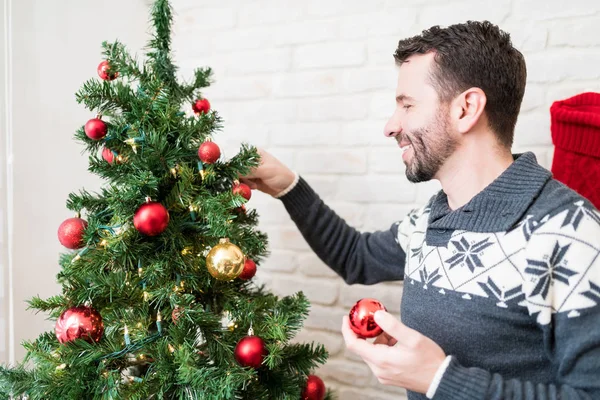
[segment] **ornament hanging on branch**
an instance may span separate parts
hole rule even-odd
[[[251,189],[249,186],[243,183],[235,182],[232,188],[232,193],[240,195],[247,200],[250,200],[252,194]]]
[[[257,270],[256,265],[254,261],[250,259],[246,259],[242,273],[238,277],[243,280],[248,280],[254,277],[256,273]]]
[[[209,272],[214,278],[226,281],[230,281],[238,277],[242,272],[244,268],[245,256],[239,247],[230,242],[228,238],[222,238],[217,245],[216,245],[211,249],[206,257],[206,265]]]
[[[102,318],[99,312],[92,308],[87,306],[77,306],[69,309],[63,312],[57,321],[55,327],[55,333],[58,340],[61,344],[78,339],[83,339],[89,342],[99,342],[103,335],[104,329]]]
[[[97,71],[100,78],[106,81],[111,81],[117,78],[119,75],[118,71],[113,71],[111,67],[108,62],[108,61],[105,60],[100,63],[97,68]]]
[[[223,329],[226,329],[230,331],[237,329],[238,325],[236,321],[234,319],[230,311],[226,310],[223,314],[221,320],[221,324]]]
[[[168,226],[170,218],[168,210],[160,203],[156,202],[151,202],[149,198],[148,198],[146,203],[139,207],[134,216],[134,227],[141,233],[148,236],[156,236],[162,233]]]
[[[243,367],[250,367],[257,369],[261,366],[263,361],[268,354],[268,351],[264,341],[259,337],[254,335],[252,327],[248,330],[248,336],[246,336],[239,341],[234,351],[234,356],[239,365]]]
[[[86,229],[88,225],[87,221],[84,220],[78,217],[74,217],[66,220],[59,226],[58,231],[58,238],[60,243],[65,247],[71,249],[81,249],[84,245],[83,236]]]
[[[380,335],[383,331],[376,323],[374,319],[374,313],[379,310],[387,311],[385,307],[377,300],[370,298],[363,298],[356,303],[349,312],[350,326],[353,331],[358,335],[364,338],[372,338]]]
[[[309,375],[304,389],[301,398],[303,400],[324,400],[326,393],[326,388],[324,383],[321,378],[315,375]]]
[[[177,324],[177,321],[181,315],[183,311],[183,308],[177,307],[173,309],[172,314],[172,320],[174,324]]]
[[[196,101],[192,106],[193,111],[197,114],[201,114],[199,113],[205,114],[209,112],[211,107],[210,103],[207,99],[203,98],[197,100]]]
[[[116,157],[112,150],[106,147],[104,147],[102,152],[102,156],[105,161],[110,164],[114,164],[113,163]]]
[[[99,140],[105,137],[107,133],[107,126],[105,122],[100,119],[100,115],[98,117],[88,120],[84,127],[84,131],[87,136],[93,140]]]
[[[198,156],[201,161],[205,164],[212,164],[216,162],[221,156],[221,152],[219,146],[215,143],[211,141],[206,141],[199,146],[198,152]]]

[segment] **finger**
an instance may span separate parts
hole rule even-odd
[[[347,348],[354,353],[358,355],[366,361],[372,359],[373,350],[376,349],[374,345],[361,338],[351,329],[348,316],[344,316],[342,326],[342,334],[344,338]]]
[[[251,179],[255,179],[259,177],[254,173],[256,172],[256,168],[252,168],[249,173],[245,175],[241,176],[240,174],[239,178]]]
[[[258,188],[257,184],[251,179],[245,178],[239,178],[239,181],[247,185],[253,190]]]
[[[375,322],[379,325],[382,330],[393,338],[398,342],[409,345],[414,343],[414,341],[418,339],[419,333],[409,328],[403,324],[391,314],[381,310],[374,313]]]

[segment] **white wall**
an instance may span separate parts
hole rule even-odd
[[[14,338],[9,345],[17,361],[24,355],[21,340],[36,338],[42,331],[54,328],[44,314],[26,310],[25,300],[35,295],[46,297],[60,293],[60,286],[54,282],[59,269],[58,262],[59,253],[65,250],[59,243],[56,235],[58,227],[63,220],[73,215],[64,207],[68,194],[85,187],[93,191],[99,187],[99,179],[87,171],[87,155],[82,153],[83,147],[73,139],[74,132],[94,115],[75,102],[75,93],[84,81],[97,76],[96,68],[101,59],[101,41],[119,38],[133,49],[139,49],[145,44],[148,18],[146,0],[84,0],[9,0],[12,46],[12,100],[12,143],[14,192],[12,196],[14,228],[12,235],[13,249],[12,276],[14,299]],[[9,299],[3,298],[4,306]]]
[[[176,14],[176,62],[182,67],[181,75],[190,78],[192,67],[208,65],[215,70],[216,83],[205,94],[225,119],[225,130],[216,140],[230,157],[241,140],[266,147],[306,177],[327,202],[353,225],[363,230],[386,228],[413,207],[423,203],[439,186],[435,183],[417,185],[407,184],[396,146],[382,135],[383,126],[392,109],[396,75],[392,54],[399,39],[435,24],[445,24],[472,19],[490,19],[513,34],[514,41],[527,57],[529,79],[523,113],[519,121],[515,151],[534,150],[543,165],[550,167],[552,152],[548,109],[552,101],[587,90],[600,91],[600,6],[597,1],[517,0],[252,0],[173,0]],[[147,27],[146,0],[61,0],[8,0],[12,6],[12,104],[14,171],[14,223],[13,242],[14,340],[10,344],[19,360],[23,356],[20,340],[33,338],[53,325],[26,309],[25,300],[36,294],[46,297],[58,293],[59,287],[54,283],[59,253],[63,250],[56,240],[56,228],[69,215],[64,206],[68,193],[83,187],[94,189],[99,183],[87,170],[87,158],[81,155],[82,147],[71,139],[73,132],[91,116],[74,101],[74,94],[84,80],[94,76],[100,57],[100,41],[118,38],[137,51],[145,44]],[[372,287],[346,286],[313,255],[279,203],[255,192],[249,206],[259,209],[262,229],[269,233],[272,256],[260,267],[259,278],[280,294],[288,294],[302,288],[312,301],[312,312],[299,339],[324,343],[333,357],[319,373],[343,400],[397,399],[401,390],[381,386],[362,362],[346,352],[339,331],[342,317],[356,300],[364,296],[379,297],[391,311],[398,313],[402,285],[384,284]]]

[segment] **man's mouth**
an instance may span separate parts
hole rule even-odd
[[[404,141],[399,142],[399,146],[402,153],[403,153],[407,150],[411,148],[412,146],[411,142],[402,140]]]

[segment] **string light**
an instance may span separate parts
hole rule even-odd
[[[137,154],[136,138],[130,138],[126,140],[125,139],[125,143],[131,146],[133,151]]]
[[[124,335],[125,343],[128,347],[131,343],[129,332],[127,325],[124,325]]]
[[[157,312],[157,317],[156,321],[157,327],[159,334],[162,334],[162,317],[160,311]]]

